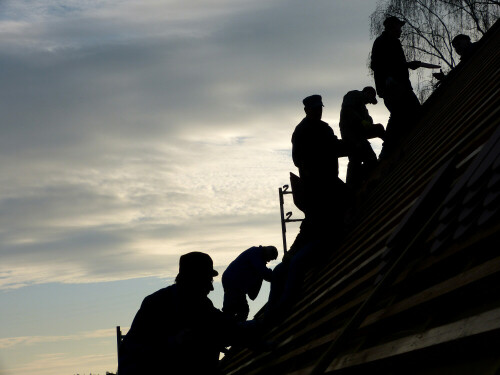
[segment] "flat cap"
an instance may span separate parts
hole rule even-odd
[[[305,107],[309,108],[322,107],[324,106],[322,102],[322,98],[321,96],[316,94],[317,95],[312,95],[307,97],[303,99],[303,103]]]
[[[406,22],[401,20],[398,18],[394,16],[390,16],[385,19],[383,24],[384,26],[384,27],[396,25],[401,26],[403,26]]]

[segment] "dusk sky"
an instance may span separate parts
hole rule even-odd
[[[369,16],[375,9],[377,0],[254,1],[228,0],[183,1],[177,0],[0,0],[0,349],[0,375],[64,375],[114,372],[117,368],[115,326],[128,327],[145,296],[173,282],[177,272],[179,255],[191,251],[209,252],[220,274],[239,253],[254,245],[275,245],[283,254],[277,189],[288,182],[289,171],[296,171],[291,159],[291,134],[304,115],[301,99],[312,94],[321,94],[325,105],[323,118],[340,138],[338,123],[343,94],[373,84],[366,63],[373,42],[369,35]],[[375,121],[385,124],[389,115],[382,102],[368,108]],[[216,307],[222,307],[222,288],[218,277],[210,296]],[[257,302],[250,302],[252,316],[267,299],[269,287],[266,282]],[[289,225],[288,244],[292,244],[298,225]],[[347,158],[340,159],[340,177],[344,180]],[[289,199],[286,209],[301,217]],[[371,142],[378,154],[380,142]]]

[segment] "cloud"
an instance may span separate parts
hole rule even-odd
[[[99,329],[101,330],[79,332],[71,335],[47,336],[30,336],[16,337],[0,338],[0,349],[5,349],[20,345],[30,345],[66,341],[107,338],[116,337],[116,331],[112,329]],[[129,328],[124,328],[125,332]]]
[[[0,47],[4,53],[0,58],[0,112],[3,118],[0,127],[0,257],[0,289],[47,282],[89,282],[174,273],[178,256],[186,251],[205,250],[217,255],[216,264],[223,267],[236,252],[262,242],[281,244],[277,188],[288,182],[288,172],[292,170],[290,134],[303,115],[300,98],[319,91],[325,98],[325,119],[335,127],[342,97],[347,91],[367,85],[365,62],[369,47],[367,18],[357,11],[365,2],[322,2],[311,5],[299,1],[257,2],[212,0],[194,5],[184,1],[22,1],[3,2],[0,6]],[[341,161],[341,171],[345,170],[346,159]]]
[[[110,354],[72,355],[66,353],[52,353],[39,355],[32,361],[11,367],[5,370],[20,375],[30,375],[35,373],[39,375],[53,375],[54,373],[69,374],[79,373],[81,369],[94,369],[91,373],[99,373],[103,374],[107,371],[115,371],[116,367],[109,369],[109,363],[116,363],[116,354]]]

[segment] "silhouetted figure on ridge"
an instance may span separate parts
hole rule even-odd
[[[473,55],[478,46],[478,42],[471,42],[470,36],[463,34],[459,34],[452,40],[452,44],[456,52],[460,56],[460,60],[463,61],[467,59]]]
[[[222,311],[232,316],[238,321],[246,321],[249,313],[249,307],[246,296],[253,300],[258,296],[263,280],[271,282],[272,273],[272,269],[267,268],[266,264],[271,261],[277,259],[278,251],[276,247],[272,246],[260,246],[249,248],[240,254],[235,260],[231,262],[222,275],[222,283],[224,290],[224,299]]]
[[[305,218],[301,225],[299,233],[287,254],[283,257],[283,262],[276,266],[273,272],[270,295],[266,315],[267,319],[272,322],[280,316],[281,312],[289,307],[302,283],[305,273],[312,265],[316,264],[326,257],[332,249],[333,244],[341,238],[344,230],[344,217],[351,200],[351,193],[342,180],[338,178],[339,169],[338,158],[348,155],[349,149],[347,143],[338,139],[329,125],[321,120],[323,107],[321,95],[312,95],[303,100],[306,117],[297,125],[292,136],[292,155],[294,164],[298,168],[302,186]]]
[[[339,225],[343,222],[348,190],[343,181],[338,177],[339,171],[338,157],[347,156],[349,152],[349,147],[347,143],[337,138],[332,129],[326,122],[322,121],[323,103],[320,95],[312,95],[303,100],[306,116],[296,127],[292,136],[292,156],[294,164],[298,169],[304,192],[305,218],[300,231],[305,235],[309,232],[324,233],[326,229],[331,232],[335,225]]]
[[[391,114],[388,122],[382,151],[380,157],[384,157],[395,148],[397,143],[413,126],[417,122],[420,112],[420,103],[413,90],[409,77],[408,69],[414,70],[422,66],[419,61],[407,62],[400,40],[402,28],[405,23],[392,15],[384,20],[384,31],[374,42],[371,54],[371,68],[374,73],[375,84],[378,96],[384,99],[384,103]]]
[[[471,42],[470,36],[463,34],[458,34],[452,41],[452,45],[457,53],[460,57],[461,62],[446,75],[441,71],[438,73],[434,73],[433,76],[435,78],[439,81],[442,81],[451,74],[456,71],[456,69],[460,67],[460,64],[470,58],[475,52],[479,46],[479,42]]]
[[[162,289],[146,297],[135,317],[129,331],[124,338],[120,351],[118,375],[160,374],[217,374],[218,361],[221,349],[245,337],[245,329],[231,318],[214,307],[207,295],[213,290],[213,277],[219,275],[213,268],[213,261],[207,253],[191,252],[180,257],[179,270],[175,284]]]
[[[365,179],[367,175],[377,164],[377,157],[368,140],[369,139],[378,137],[384,139],[385,129],[381,124],[374,124],[372,119],[366,107],[366,104],[377,104],[376,93],[374,87],[368,86],[361,91],[357,90],[350,91],[344,96],[341,109],[339,126],[341,132],[342,140],[349,143],[352,150],[349,155],[349,161],[346,178],[346,182],[348,186],[355,187],[359,186]]]

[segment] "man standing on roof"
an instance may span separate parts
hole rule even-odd
[[[277,259],[278,251],[276,247],[272,246],[259,246],[249,248],[243,252],[233,261],[229,265],[222,275],[222,283],[224,290],[223,312],[232,315],[238,321],[246,321],[249,313],[249,307],[246,297],[246,294],[252,301],[258,296],[263,280],[270,282],[272,275],[272,270],[267,268],[266,264],[271,261]]]
[[[180,257],[178,274],[174,284],[158,291],[146,297],[135,317],[132,324],[121,345],[118,372],[121,375],[156,374],[216,374],[218,365],[220,350],[234,342],[244,333],[244,329],[232,319],[214,307],[207,295],[213,290],[213,277],[219,274],[213,268],[213,263],[210,255],[200,252],[191,252]]]
[[[323,104],[321,95],[312,95],[303,99],[304,109],[306,116],[296,127],[292,136],[292,156],[294,164],[298,168],[301,182],[303,209],[305,216],[296,239],[284,257],[283,262],[276,266],[273,272],[269,299],[265,316],[265,321],[274,323],[289,306],[302,284],[306,272],[313,264],[321,262],[328,253],[325,249],[331,250],[333,244],[341,238],[344,228],[344,216],[350,202],[351,196],[349,190],[343,181],[338,178],[339,169],[338,158],[348,155],[349,149],[348,144],[336,137],[331,127],[325,122],[321,120],[323,111]],[[294,201],[297,190],[294,186]]]
[[[349,157],[349,161],[346,178],[346,182],[348,186],[355,187],[360,185],[366,177],[368,172],[377,164],[377,158],[368,140],[369,139],[378,137],[383,139],[385,132],[384,127],[380,124],[373,124],[373,120],[369,114],[365,104],[377,104],[376,93],[374,87],[368,86],[361,91],[357,90],[350,91],[344,96],[341,109],[339,126],[343,140],[347,142],[351,145],[352,151]]]
[[[323,111],[323,103],[320,95],[312,95],[303,100],[306,116],[296,127],[292,136],[292,156],[294,164],[298,169],[304,187],[305,220],[301,228],[309,226],[322,232],[324,227],[329,231],[333,230],[332,226],[341,224],[346,207],[347,188],[342,180],[338,178],[339,168],[338,158],[348,154],[348,145],[343,141],[338,139],[335,135],[332,128],[325,122],[321,120]]]
[[[375,84],[378,96],[384,99],[384,103],[391,114],[387,125],[384,145],[380,157],[383,157],[394,148],[397,142],[417,121],[420,110],[420,103],[414,92],[410,82],[408,69],[414,70],[422,66],[420,61],[407,62],[400,40],[402,29],[405,22],[393,16],[385,18],[383,32],[374,42],[371,54],[371,68],[374,73]]]

